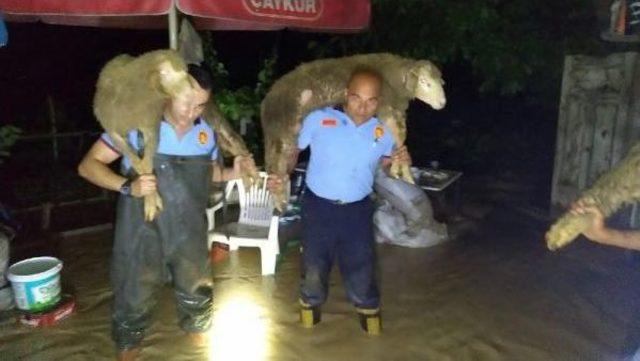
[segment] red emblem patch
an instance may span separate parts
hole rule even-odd
[[[323,119],[322,122],[322,126],[327,127],[333,127],[337,126],[337,120],[335,119]]]

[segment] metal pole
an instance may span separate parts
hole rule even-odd
[[[170,9],[168,16],[169,36],[169,41],[170,49],[177,50],[178,46],[177,31],[178,33],[178,17],[176,8],[174,3]]]

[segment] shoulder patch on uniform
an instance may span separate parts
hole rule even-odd
[[[208,133],[206,131],[202,130],[198,132],[198,141],[200,145],[205,145],[208,143],[209,137]]]
[[[384,136],[385,131],[383,126],[381,125],[377,125],[374,129],[374,138],[376,142],[381,138]]]
[[[324,127],[336,127],[337,125],[337,119],[327,118],[322,120],[321,125]]]

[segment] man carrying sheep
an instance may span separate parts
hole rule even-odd
[[[381,331],[378,290],[375,277],[375,254],[372,218],[374,207],[369,196],[372,191],[375,170],[380,165],[388,168],[392,159],[410,165],[410,157],[405,147],[394,150],[394,141],[390,130],[375,116],[381,96],[382,78],[377,71],[367,68],[359,68],[352,73],[347,86],[343,106],[335,108],[328,107],[311,112],[304,120],[297,141],[298,150],[289,162],[289,173],[297,163],[298,152],[310,146],[311,154],[306,176],[306,191],[302,201],[303,241],[303,260],[302,279],[300,291],[301,321],[304,327],[311,327],[320,321],[320,307],[327,299],[329,275],[334,259],[338,262],[348,296],[357,309],[362,327],[368,334],[375,335]],[[268,185],[272,189],[282,186],[284,179],[272,174]]]
[[[204,333],[210,326],[212,300],[212,287],[206,239],[205,209],[207,205],[209,184],[212,180],[219,181],[235,178],[241,166],[252,160],[247,157],[235,157],[233,169],[224,169],[217,163],[218,151],[213,130],[200,116],[211,94],[212,80],[208,72],[197,66],[189,65],[189,74],[195,81],[193,92],[186,96],[168,100],[164,110],[164,118],[160,124],[158,149],[154,157],[154,174],[134,174],[126,156],[122,162],[122,175],[114,172],[107,166],[122,156],[106,133],[95,143],[82,160],[78,168],[79,175],[98,186],[121,193],[118,203],[111,273],[114,301],[112,317],[112,335],[118,350],[118,360],[135,360],[139,351],[139,347],[150,319],[150,312],[155,301],[156,291],[170,276],[174,287],[180,327],[187,332],[194,343],[201,344],[207,341]],[[157,191],[162,195],[164,209],[153,221],[145,222],[143,197]],[[144,152],[144,140],[135,129],[128,134],[128,144],[139,153]]]

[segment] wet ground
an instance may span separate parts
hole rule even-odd
[[[259,254],[253,249],[241,249],[214,267],[215,293],[214,325],[210,333],[210,345],[205,349],[195,349],[189,345],[177,325],[172,293],[168,287],[161,291],[154,314],[154,323],[144,343],[142,360],[319,360],[457,360],[616,360],[627,350],[640,344],[640,335],[635,330],[640,324],[640,266],[635,253],[601,246],[580,240],[555,253],[549,252],[541,241],[548,222],[533,210],[514,206],[502,207],[465,203],[457,215],[448,217],[453,240],[428,249],[411,249],[388,245],[378,247],[383,316],[383,335],[370,338],[360,330],[354,310],[347,301],[338,272],[333,273],[329,300],[323,308],[323,321],[313,330],[302,329],[298,324],[296,291],[299,277],[299,255],[297,246],[288,247],[274,277],[260,276]],[[112,233],[107,230],[61,239],[57,247],[60,258],[64,261],[63,282],[78,298],[77,314],[51,328],[36,329],[8,324],[0,326],[0,360],[110,360],[115,356],[109,333],[110,293],[108,274]]]

